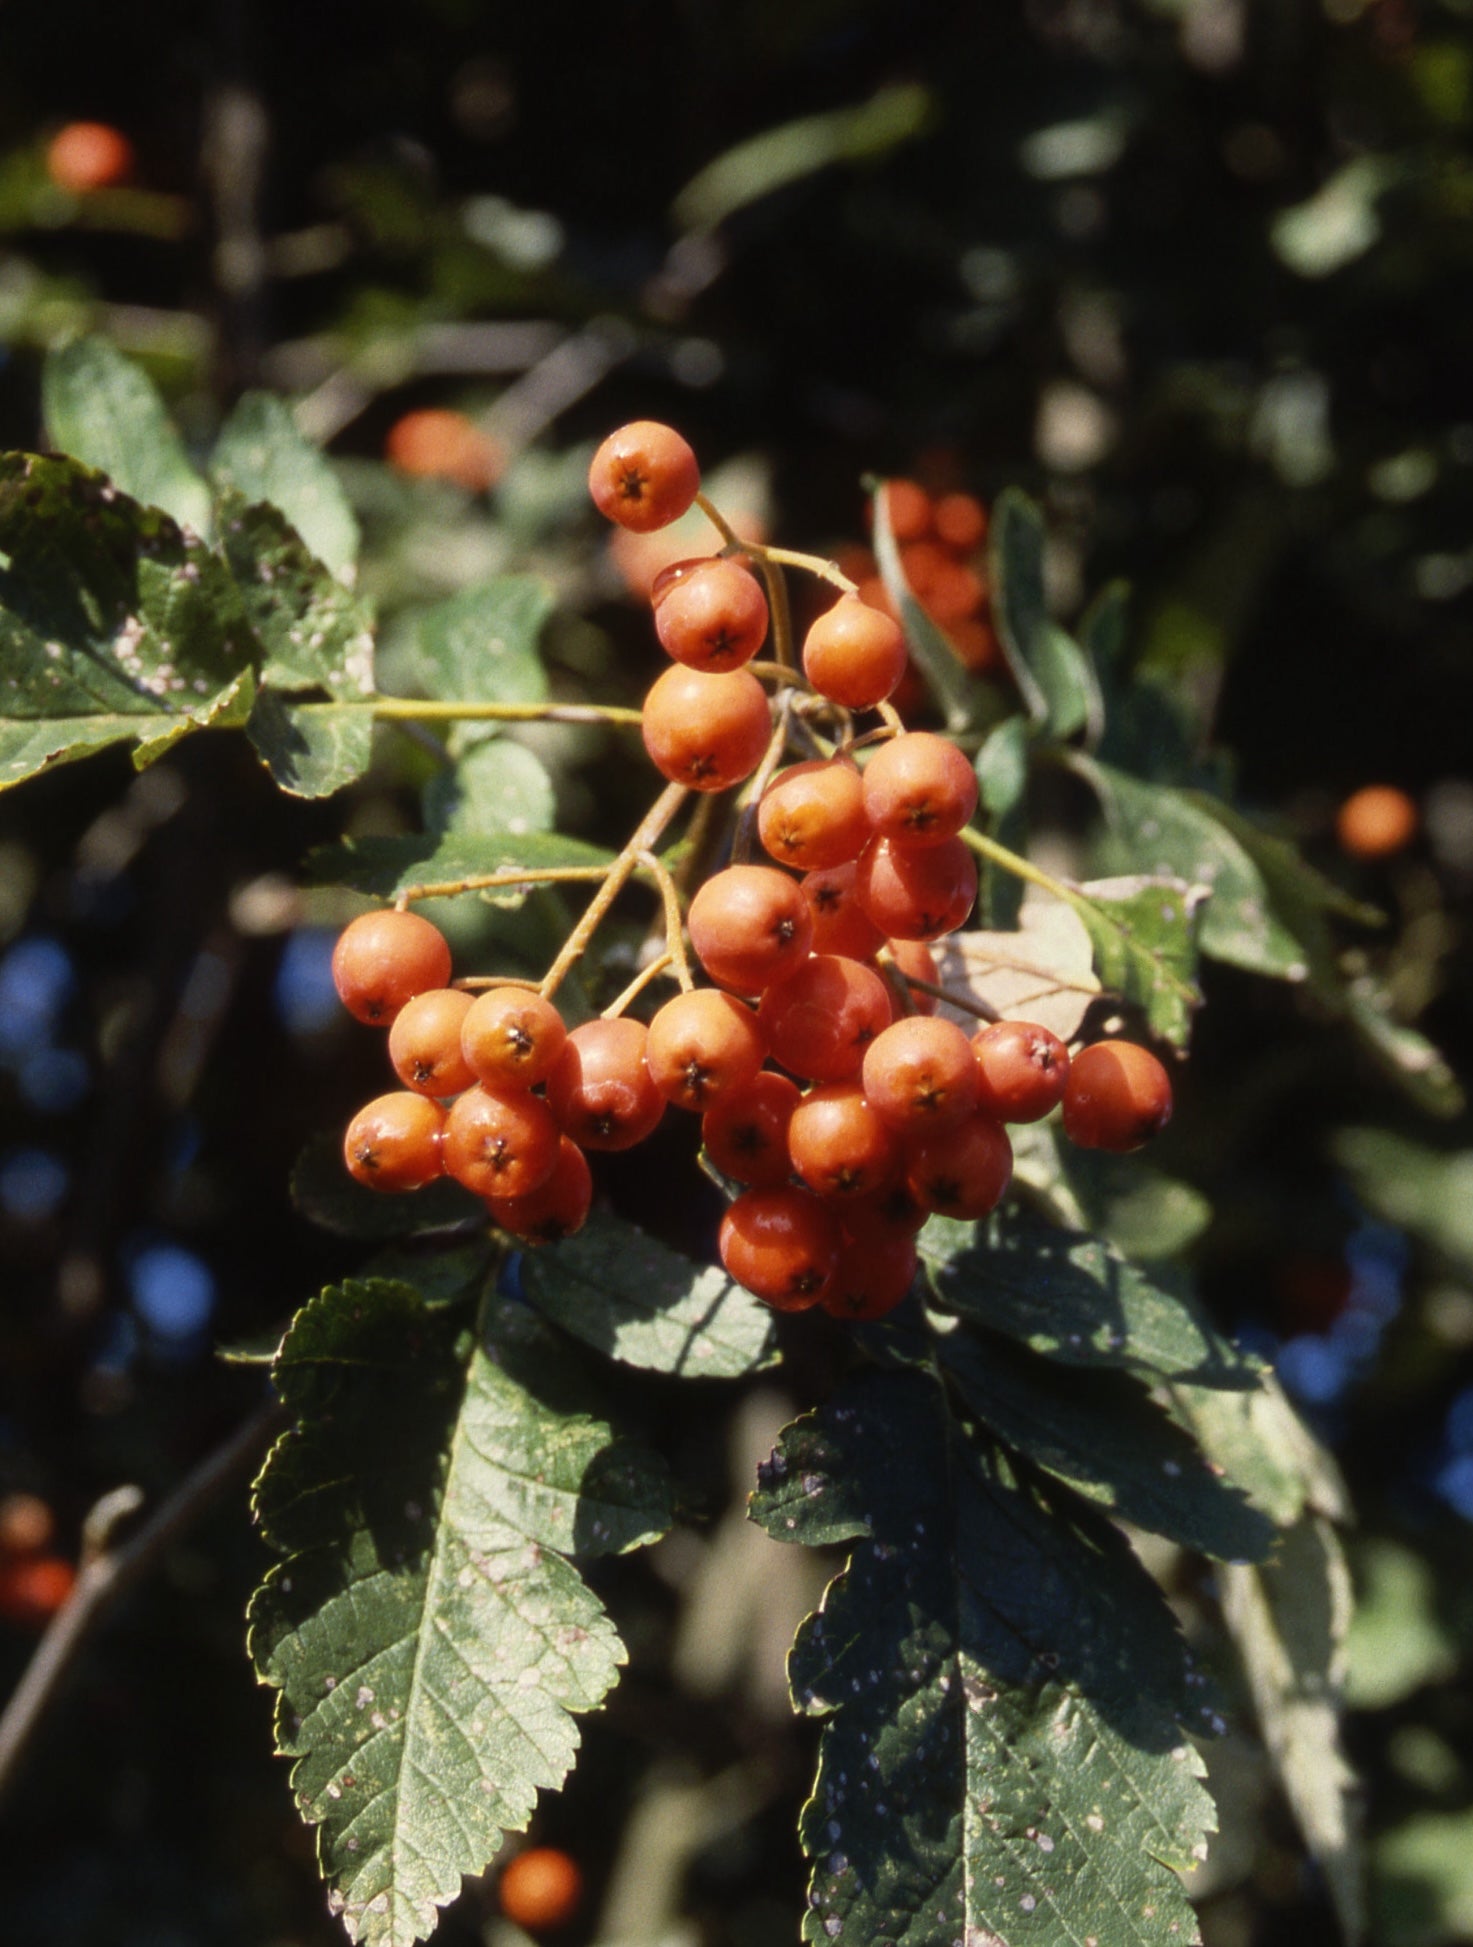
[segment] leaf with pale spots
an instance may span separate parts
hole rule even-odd
[[[716,1267],[699,1265],[615,1215],[595,1214],[575,1236],[528,1254],[523,1273],[528,1296],[547,1315],[587,1343],[626,1364],[688,1377],[737,1378],[771,1363],[775,1355],[771,1311]]]
[[[290,409],[282,400],[264,392],[248,392],[236,403],[222,429],[211,460],[211,473],[218,485],[235,489],[247,502],[268,502],[284,515],[312,555],[343,583],[351,581],[359,547],[358,523],[339,479],[323,453],[299,431]]]
[[[372,1280],[326,1290],[295,1318],[272,1368],[276,1388],[297,1422],[272,1450],[256,1486],[255,1509],[266,1540],[281,1557],[251,1603],[251,1650],[261,1679],[278,1690],[277,1735],[303,1819],[318,1827],[319,1864],[351,1939],[395,1947],[426,1937],[467,1874],[483,1872],[508,1832],[526,1826],[540,1792],[561,1786],[580,1741],[573,1714],[599,1707],[625,1656],[612,1624],[568,1557],[622,1552],[657,1537],[670,1524],[669,1487],[661,1465],[592,1416],[566,1350],[524,1305],[495,1303],[473,1344],[452,1312],[430,1308],[410,1284]]]
[[[1083,1947],[1179,1947],[1200,1937],[1176,1874],[1203,1858],[1213,1811],[1181,1719],[1207,1719],[1198,1681],[1165,1601],[1118,1532],[1078,1502],[1018,1467],[985,1439],[964,1437],[929,1377],[895,1372],[865,1376],[786,1430],[752,1501],[753,1518],[774,1538],[812,1543],[857,1542],[845,1568],[800,1630],[788,1667],[797,1706],[825,1720],[814,1790],[801,1815],[800,1836],[813,1867],[802,1939],[867,1947]]]
[[[1179,880],[1136,875],[1088,882],[1079,887],[1073,904],[1091,939],[1095,968],[1103,985],[1139,1009],[1151,1031],[1180,1049],[1189,1041],[1194,1013],[1202,998],[1195,979],[1198,954],[1197,934],[1203,900],[1199,891]]]
[[[220,548],[233,574],[247,614],[260,645],[262,682],[277,692],[297,694],[320,692],[339,701],[368,697],[374,689],[373,616],[367,604],[339,581],[310,551],[282,512],[266,503],[249,503],[232,491],[225,492],[219,504]]]
[[[0,788],[118,741],[133,741],[140,767],[192,730],[243,724],[254,702],[253,636],[225,564],[165,513],[131,500],[99,474],[70,459],[0,455]]]

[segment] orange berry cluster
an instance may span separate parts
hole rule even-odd
[[[991,616],[990,600],[982,554],[988,530],[987,507],[973,495],[956,491],[933,495],[913,479],[893,479],[883,487],[885,511],[908,586],[923,610],[942,630],[962,664],[976,673],[995,667],[1002,658]],[[894,607],[872,551],[857,547],[847,552],[843,565],[857,580],[862,598],[890,614]]]
[[[775,1308],[877,1318],[901,1301],[916,1271],[916,1234],[930,1212],[973,1220],[993,1209],[1010,1183],[1013,1157],[1006,1124],[1036,1121],[1061,1105],[1065,1133],[1083,1146],[1133,1150],[1167,1121],[1171,1084],[1156,1057],[1129,1042],[1099,1042],[1076,1057],[1044,1026],[1004,1020],[969,1033],[937,1014],[938,970],[928,945],[964,923],[975,900],[978,873],[962,834],[977,807],[977,780],[969,758],[944,736],[896,729],[887,737],[861,767],[845,748],[770,776],[755,803],[755,833],[772,864],[731,863],[701,883],[685,917],[691,948],[712,985],[679,992],[645,1023],[622,1014],[567,1029],[551,1000],[520,985],[495,986],[477,996],[450,985],[450,952],[439,930],[410,911],[368,913],[348,925],[333,955],[338,992],[356,1018],[389,1026],[389,1055],[404,1089],[367,1104],[347,1130],[346,1163],[357,1179],[381,1190],[412,1189],[445,1172],[479,1195],[502,1228],[532,1243],[568,1235],[584,1221],[592,1194],[585,1151],[627,1149],[650,1135],[669,1104],[701,1115],[702,1144],[715,1170],[742,1187],[720,1226],[720,1254],[731,1276]],[[748,779],[770,748],[774,717],[765,688],[747,666],[767,635],[768,602],[749,566],[731,555],[678,563],[653,587],[654,628],[674,663],[652,684],[642,713],[646,748],[666,778],[707,793]],[[845,712],[882,705],[905,670],[905,641],[893,619],[847,592],[808,631],[801,658],[812,689]],[[609,516],[641,532],[680,517],[700,489],[694,455],[671,428],[636,423],[601,446],[589,477],[595,501]]]

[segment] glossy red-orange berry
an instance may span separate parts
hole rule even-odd
[[[700,471],[693,450],[679,433],[661,422],[634,421],[614,431],[599,445],[589,469],[589,491],[600,512],[620,526],[643,534],[666,526],[687,512],[700,488]]]
[[[863,1088],[876,1113],[894,1130],[908,1137],[943,1131],[962,1122],[975,1106],[977,1094],[977,1065],[968,1036],[953,1021],[918,1014],[894,1021],[866,1049],[862,1066]]]
[[[583,1879],[576,1861],[562,1849],[544,1846],[531,1848],[514,1857],[500,1873],[497,1889],[502,1911],[513,1924],[534,1935],[564,1928],[576,1915],[582,1903]]]
[[[652,762],[665,778],[701,792],[719,792],[748,777],[761,761],[773,728],[767,696],[758,680],[746,669],[707,674],[676,663],[657,677],[644,699],[641,730],[644,743]]]
[[[432,923],[412,912],[384,909],[359,915],[340,934],[332,956],[332,972],[337,991],[345,1006],[359,1021],[388,1027],[408,1000],[420,993],[449,986],[452,954],[444,937]]]
[[[863,1088],[856,1080],[816,1086],[802,1099],[791,1116],[788,1135],[789,1155],[794,1172],[818,1195],[846,1198],[866,1196],[880,1189],[898,1170],[902,1154],[897,1137],[867,1100]]]
[[[971,1045],[978,1073],[978,1108],[1002,1122],[1027,1123],[1044,1118],[1062,1099],[1071,1067],[1067,1046],[1046,1027],[1023,1021],[1009,1020],[991,1024],[973,1035]]]
[[[547,1100],[562,1130],[583,1148],[614,1152],[633,1147],[653,1132],[667,1104],[650,1074],[646,1060],[648,1032],[644,1024],[625,1016],[613,1020],[595,1019],[571,1030],[547,1082]]]
[[[807,873],[800,884],[812,916],[812,951],[837,955],[867,962],[879,951],[885,940],[884,930],[870,917],[857,892],[857,861],[853,860]]]
[[[709,977],[737,993],[755,994],[792,972],[808,958],[813,937],[814,919],[799,883],[771,866],[735,865],[713,874],[698,890],[689,908],[688,927],[692,947]]]
[[[1111,1040],[1094,1043],[1073,1057],[1061,1102],[1065,1133],[1079,1146],[1123,1153],[1140,1148],[1167,1125],[1173,1108],[1172,1082],[1160,1061],[1148,1049],[1124,1040]]]
[[[42,1554],[0,1562],[0,1617],[24,1629],[41,1630],[71,1594],[77,1580],[75,1567],[64,1557]]]
[[[895,970],[902,977],[909,992],[912,1007],[920,1014],[935,1015],[939,1006],[939,997],[911,983],[922,980],[932,987],[940,985],[940,970],[934,957],[924,942],[893,939],[886,940],[885,947]]]
[[[441,1141],[446,1114],[432,1098],[409,1091],[395,1091],[371,1100],[352,1119],[345,1134],[344,1151],[346,1165],[356,1180],[377,1191],[390,1193],[417,1189],[440,1175],[443,1167]]]
[[[443,1140],[444,1170],[481,1198],[526,1196],[546,1182],[557,1161],[561,1131],[552,1112],[544,1100],[521,1089],[491,1090],[477,1083],[459,1096],[448,1111]]]
[[[862,772],[865,809],[874,832],[908,847],[932,845],[956,834],[970,821],[978,802],[978,782],[973,764],[951,740],[928,731],[906,732],[879,746]]]
[[[925,1139],[911,1147],[907,1182],[916,1199],[929,1210],[960,1219],[974,1220],[990,1212],[1002,1198],[1012,1178],[1013,1152],[1005,1128],[991,1119],[975,1113],[958,1127]]]
[[[887,838],[874,838],[857,861],[855,885],[858,898],[872,921],[886,936],[929,942],[959,927],[969,915],[976,897],[977,873],[974,858],[960,836],[919,847],[904,846]]]
[[[461,1049],[475,1077],[491,1087],[533,1087],[546,1080],[564,1045],[567,1031],[559,1011],[551,1001],[526,988],[499,985],[475,996],[461,1026]]]
[[[858,1074],[866,1048],[892,1019],[891,1001],[882,978],[871,968],[841,955],[812,955],[792,976],[764,991],[758,1014],[772,1058],[795,1075],[817,1082],[844,1081]]]
[[[57,187],[80,195],[126,183],[133,173],[135,157],[132,143],[124,133],[110,124],[92,121],[77,121],[66,124],[52,137],[46,148],[46,167],[49,178]]]
[[[919,1261],[913,1232],[889,1222],[867,1201],[840,1206],[841,1243],[837,1266],[821,1301],[824,1310],[837,1317],[860,1322],[885,1316],[901,1303],[911,1287]]]
[[[582,1228],[591,1207],[593,1188],[592,1174],[583,1150],[567,1136],[561,1136],[554,1166],[545,1180],[533,1191],[517,1197],[490,1196],[485,1200],[491,1217],[503,1229],[529,1244],[554,1243]]]
[[[786,1183],[791,1173],[787,1141],[790,1119],[801,1098],[797,1085],[788,1077],[771,1070],[762,1070],[748,1082],[722,1095],[702,1117],[702,1142],[712,1163],[725,1174],[750,1187],[769,1187]]]
[[[471,493],[484,493],[500,479],[505,467],[505,454],[497,442],[463,412],[442,408],[424,408],[403,414],[391,427],[385,439],[385,457],[391,468],[410,477],[448,479]]]
[[[663,648],[677,662],[704,672],[724,672],[740,667],[757,654],[766,636],[769,618],[766,597],[751,570],[738,558],[716,556],[678,563],[657,576],[651,591],[656,634]]]
[[[730,1277],[777,1310],[794,1311],[810,1308],[822,1298],[838,1259],[841,1233],[831,1207],[807,1190],[787,1187],[747,1190],[730,1205],[719,1228],[719,1252]]]
[[[758,835],[765,850],[779,863],[804,872],[831,867],[855,859],[871,835],[861,774],[851,760],[842,757],[798,763],[771,780],[758,805]]]
[[[666,1100],[701,1114],[726,1094],[755,1078],[766,1057],[766,1045],[753,1008],[723,990],[706,988],[678,994],[660,1008],[649,1023],[646,1059],[650,1075]]]
[[[891,616],[864,603],[857,595],[845,594],[810,626],[803,645],[802,659],[805,676],[817,691],[839,705],[857,711],[872,709],[892,695],[905,671],[907,654],[903,632]]]
[[[405,1086],[423,1094],[440,1097],[457,1095],[476,1079],[462,1053],[461,1038],[463,1024],[472,1003],[470,994],[453,988],[438,988],[413,996],[402,1008],[390,1026],[388,1048],[391,1063]]]

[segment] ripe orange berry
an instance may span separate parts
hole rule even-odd
[[[360,915],[349,923],[337,940],[332,957],[332,972],[338,994],[353,1017],[367,1024],[389,1026],[405,1003],[419,993],[447,987],[451,977],[451,954],[443,935],[433,924],[413,912],[384,909]]]
[[[55,1520],[52,1510],[45,1500],[34,1494],[16,1490],[0,1498],[0,1553],[11,1555],[34,1555],[45,1549],[52,1540],[55,1530]]]
[[[931,496],[914,480],[898,478],[887,481],[883,488],[885,508],[892,534],[897,542],[912,542],[921,540],[931,532],[933,513]]]
[[[801,1098],[796,1083],[773,1070],[761,1070],[749,1082],[724,1093],[702,1117],[702,1142],[712,1163],[725,1174],[748,1186],[764,1187],[785,1184],[791,1174],[787,1137],[791,1117]]]
[[[913,1194],[927,1209],[959,1219],[974,1220],[989,1213],[1001,1199],[1011,1181],[1013,1157],[1010,1141],[1002,1125],[976,1112],[960,1126],[921,1141],[911,1149],[907,1182]]]
[[[724,673],[704,673],[676,664],[655,679],[643,704],[642,735],[649,756],[664,777],[702,792],[719,792],[749,776],[761,760],[773,728],[768,699],[757,678],[743,668]]]
[[[961,837],[950,837],[937,844],[913,847],[878,836],[868,845],[857,863],[855,888],[858,899],[881,932],[895,938],[932,941],[962,925],[972,907],[978,890],[975,860]]]
[[[857,860],[806,873],[800,885],[812,917],[812,950],[867,961],[875,955],[884,943],[884,930],[875,924],[860,901],[857,889]]]
[[[886,985],[873,969],[841,955],[812,955],[793,975],[763,992],[758,1015],[773,1059],[796,1075],[817,1082],[844,1081],[858,1074],[866,1048],[893,1018]]]
[[[1123,1153],[1140,1148],[1168,1124],[1174,1098],[1170,1078],[1160,1061],[1147,1049],[1122,1039],[1094,1043],[1073,1057],[1061,1103],[1065,1133],[1079,1146]]]
[[[76,1571],[69,1561],[56,1555],[35,1555],[13,1559],[0,1564],[0,1617],[23,1628],[34,1630],[42,1628],[70,1596],[76,1582]]]
[[[476,1079],[462,1053],[461,1038],[463,1023],[472,1003],[470,994],[453,988],[439,988],[416,995],[405,1004],[390,1027],[388,1049],[392,1065],[406,1087],[437,1098],[457,1095]]]
[[[504,986],[487,989],[473,1000],[461,1026],[461,1050],[475,1077],[492,1088],[518,1087],[531,1088],[546,1080],[562,1048],[568,1031],[554,1003],[529,989]]]
[[[804,672],[816,690],[834,702],[852,710],[870,710],[890,696],[904,675],[907,657],[904,636],[896,620],[879,609],[867,606],[857,595],[845,594],[811,625],[803,643],[802,658]]]
[[[596,1019],[571,1030],[547,1082],[547,1101],[561,1129],[582,1147],[605,1151],[627,1150],[645,1139],[660,1122],[666,1103],[649,1072],[646,1060],[648,1033],[643,1023],[624,1016],[613,1020]]]
[[[567,1136],[560,1136],[557,1156],[550,1174],[538,1188],[524,1195],[509,1197],[492,1196],[485,1199],[490,1215],[501,1228],[529,1244],[553,1243],[573,1234],[584,1224],[591,1207],[593,1188],[592,1175],[583,1150]]]
[[[718,989],[698,989],[676,995],[656,1012],[649,1026],[646,1060],[651,1077],[666,1100],[701,1113],[730,1091],[753,1080],[766,1058],[766,1046],[754,1011],[744,1002]]]
[[[781,863],[802,871],[821,869],[854,860],[872,833],[865,808],[863,780],[857,767],[847,758],[804,761],[784,771],[768,785],[758,805],[758,835],[765,850]]]
[[[723,986],[742,994],[756,994],[798,968],[808,957],[813,935],[813,917],[800,885],[786,875],[768,866],[736,865],[713,874],[698,890],[688,912],[688,929],[692,947],[709,977]]]
[[[577,1914],[582,1900],[582,1874],[575,1860],[567,1852],[551,1847],[535,1847],[522,1852],[508,1863],[499,1876],[498,1893],[503,1913],[514,1924],[533,1934],[558,1930]]]
[[[1419,820],[1416,804],[1405,792],[1392,785],[1368,785],[1355,792],[1340,806],[1336,819],[1336,833],[1340,846],[1349,856],[1364,860],[1374,860],[1394,855],[1409,843],[1417,831]]]
[[[857,1081],[824,1084],[809,1091],[792,1113],[788,1131],[789,1155],[794,1171],[813,1192],[826,1197],[856,1198],[878,1191],[898,1170],[901,1154],[896,1136],[866,1098],[864,1090]]]
[[[546,1182],[558,1160],[561,1132],[549,1106],[540,1098],[520,1089],[490,1090],[477,1083],[455,1100],[446,1117],[442,1150],[445,1171],[477,1195],[487,1199],[529,1196]]]
[[[970,1044],[978,1074],[978,1107],[987,1115],[1008,1123],[1031,1123],[1049,1114],[1063,1097],[1071,1065],[1067,1046],[1047,1028],[1028,1022],[1009,1020],[988,1025],[973,1036]]]
[[[418,1188],[438,1177],[443,1169],[441,1142],[446,1114],[433,1099],[410,1091],[397,1091],[375,1098],[357,1112],[345,1134],[344,1153],[347,1167],[356,1180],[377,1191],[392,1193]]]
[[[940,970],[934,957],[924,942],[888,939],[884,948],[908,987],[913,1008],[922,1015],[935,1015],[940,1004],[937,996],[909,985],[913,980],[923,980],[934,986],[940,985]]]
[[[779,1311],[798,1311],[820,1302],[837,1262],[841,1237],[833,1211],[809,1191],[788,1187],[748,1189],[729,1206],[720,1226],[719,1249],[724,1267],[735,1281]]]
[[[920,1015],[897,1020],[872,1041],[864,1054],[862,1073],[865,1094],[876,1112],[890,1128],[907,1136],[924,1135],[956,1126],[968,1116],[976,1102],[978,1090],[977,1063],[967,1034],[952,1021]]]
[[[667,526],[689,509],[700,487],[699,467],[691,447],[675,429],[658,422],[635,421],[611,433],[598,448],[589,469],[589,491],[600,513],[624,528],[643,533]]]
[[[979,616],[952,624],[948,631],[948,640],[957,657],[966,668],[976,673],[992,668],[1003,660],[1001,645],[990,620]]]
[[[820,1304],[833,1316],[855,1321],[876,1319],[890,1313],[907,1296],[919,1262],[913,1232],[889,1222],[872,1202],[845,1204],[840,1210],[841,1244],[836,1268]]]
[[[967,555],[975,551],[986,537],[988,526],[987,511],[980,501],[970,494],[955,492],[943,495],[936,501],[933,514],[933,523],[937,538],[957,554]]]
[[[948,561],[933,577],[924,602],[928,614],[944,627],[952,627],[978,615],[986,599],[986,587],[976,572],[962,564]]]
[[[978,781],[972,762],[949,738],[923,731],[901,733],[875,751],[863,771],[863,791],[866,812],[874,832],[908,847],[933,845],[960,832],[973,816],[978,800]]]
[[[726,672],[747,663],[760,649],[767,633],[769,617],[765,594],[747,565],[736,558],[714,556],[675,564],[656,577],[651,593],[656,633],[666,652],[679,663],[704,672]]]
[[[46,167],[49,178],[59,188],[80,194],[120,185],[132,176],[135,159],[133,146],[126,135],[107,123],[79,121],[67,124],[52,137],[46,148]]]
[[[499,480],[505,468],[505,456],[499,444],[463,412],[440,408],[424,408],[405,413],[391,427],[385,440],[385,458],[395,470],[413,477],[448,479],[471,493],[485,492]]]

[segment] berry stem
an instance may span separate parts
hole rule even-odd
[[[619,1018],[638,995],[656,979],[667,972],[673,964],[674,956],[669,952],[664,952],[640,971],[626,987],[603,1012],[600,1018],[608,1020]]]
[[[968,826],[960,832],[961,839],[979,856],[1027,883],[1032,884],[1075,907],[1088,903],[1077,887],[1055,877],[975,828]]]
[[[645,855],[650,852],[688,796],[690,788],[672,781],[659,795],[606,874],[605,880],[570,934],[538,989],[544,997],[550,997],[586,948],[595,931]]]
[[[850,594],[858,594],[858,585],[840,569],[835,561],[807,553],[784,548],[749,545],[747,551],[760,561],[765,560],[779,566],[791,567],[808,572]]]
[[[452,723],[457,721],[598,723],[637,726],[643,718],[640,710],[624,706],[588,704],[486,702],[466,700],[448,701],[382,697],[342,701],[310,703],[294,706],[302,712],[320,711],[369,710],[378,721],[409,723]]]
[[[662,901],[667,951],[664,957],[664,965],[674,967],[676,978],[683,992],[690,991],[695,984],[685,946],[683,918],[675,880],[663,861],[651,850],[640,855],[639,864],[655,877]]]
[[[958,1009],[988,1022],[998,1022],[1004,1017],[991,1004],[971,996],[907,973],[896,965],[893,969],[894,976],[905,983],[910,989],[922,992],[939,999]]]
[[[454,896],[465,892],[529,884],[592,882],[603,878],[608,868],[601,866],[509,869],[493,873],[470,875],[451,881],[418,883],[402,889],[396,897],[394,904],[395,910],[404,911],[415,901]]]

